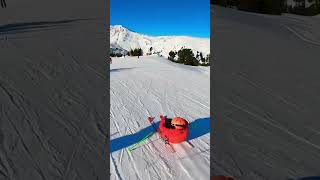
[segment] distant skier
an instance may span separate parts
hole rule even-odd
[[[2,8],[6,8],[7,7],[6,2],[5,0],[1,0],[1,6]]]
[[[109,63],[112,64],[112,58],[110,56],[110,60]]]

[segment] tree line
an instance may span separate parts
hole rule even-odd
[[[132,49],[126,54],[129,56],[142,56],[143,54],[143,50],[140,48],[135,48],[133,51]]]
[[[283,13],[293,13],[303,15],[315,15],[320,13],[320,0],[292,0],[298,5],[296,6],[292,6],[287,4],[287,0],[210,0],[211,5],[212,4],[216,4],[227,7],[234,7],[240,10],[266,14],[270,14],[279,15]],[[310,2],[308,3],[314,3],[309,7],[305,7],[306,1]]]
[[[132,49],[126,53],[124,53],[114,52],[111,48],[110,51],[110,56],[113,57],[121,57],[126,55],[129,56],[142,56],[143,54],[143,50],[140,48],[134,48],[136,49]]]
[[[210,54],[208,54],[205,58],[201,52],[197,52],[197,53],[196,57],[191,49],[181,48],[178,52],[176,51],[170,51],[169,53],[168,60],[170,60],[170,61],[182,64],[194,66],[200,66],[198,65],[205,66],[210,66]]]
[[[169,53],[168,60],[170,60],[170,61],[182,64],[194,66],[210,66],[210,54],[204,56],[202,52],[198,52],[198,50],[196,56],[191,49],[182,48],[178,51],[170,51]],[[113,57],[121,57],[125,55],[130,56],[142,56],[143,54],[143,50],[140,48],[134,48],[136,49],[132,49],[125,54],[124,54],[117,52],[117,53],[110,50],[110,56]],[[152,48],[150,48],[150,53],[152,50]],[[147,55],[152,55],[149,53],[147,53]]]

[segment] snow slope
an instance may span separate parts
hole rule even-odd
[[[210,78],[209,67],[194,67],[173,63],[163,58],[155,56],[146,56],[139,59],[135,57],[118,58],[114,58],[111,65],[110,90],[111,105],[110,108],[110,132],[111,136],[110,147],[111,179],[116,180],[126,179],[160,180],[172,179],[176,180],[183,179],[196,179],[198,180],[209,179],[210,163],[210,122],[209,118],[210,114]],[[171,153],[169,148],[160,140],[157,134],[153,134],[143,145],[130,153],[127,148],[134,143],[140,140],[149,133],[154,131],[147,119],[148,115],[156,116],[156,121],[158,124],[160,113],[169,117],[180,116],[185,118],[190,121],[190,133],[188,138],[195,147],[191,149],[185,141],[181,144],[175,145],[176,153]]]
[[[150,52],[150,48],[153,47],[151,53],[158,53],[166,58],[171,50],[178,51],[183,47],[192,49],[196,55],[196,51],[203,52],[204,56],[210,53],[210,42],[209,38],[198,38],[186,36],[152,36],[144,35],[131,31],[124,27],[120,25],[116,25],[114,26],[110,26],[110,44],[111,48],[115,47],[119,48],[120,47],[124,50],[129,51],[136,48],[140,48],[143,50],[144,54]]]
[[[215,77],[214,100],[216,117],[214,130],[217,135],[214,141],[214,150],[212,154],[211,174],[223,174],[232,176],[238,180],[267,180],[304,179],[320,179],[311,176],[319,176],[320,152],[320,113],[319,109],[320,103],[320,86],[316,83],[319,75],[319,58],[320,46],[309,42],[318,40],[314,37],[319,37],[319,27],[312,17],[296,17],[302,20],[279,16],[268,15],[258,16],[253,13],[247,13],[217,6],[211,6],[211,21],[216,23],[213,29],[215,37],[214,44],[215,56],[217,60],[215,64]],[[311,32],[308,37],[302,33],[307,31]],[[295,30],[290,32],[285,26]],[[302,35],[310,41],[303,40]]]

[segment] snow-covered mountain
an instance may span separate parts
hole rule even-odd
[[[137,33],[130,30],[120,25],[110,26],[110,46],[113,51],[120,52],[124,52],[132,50],[130,49],[141,48],[145,56],[147,53],[163,55],[161,56],[167,57],[171,50],[176,51],[180,50],[183,47],[192,49],[195,55],[197,54],[197,51],[202,52],[204,56],[210,53],[210,42],[209,38],[199,38],[187,36],[150,36]]]

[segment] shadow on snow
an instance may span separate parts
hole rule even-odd
[[[151,125],[148,126],[139,131],[133,134],[127,135],[114,139],[113,138],[110,142],[110,153],[112,153],[122,149],[130,146],[140,141],[141,140],[150,133],[155,131]],[[207,118],[200,118],[195,120],[190,123],[189,130],[189,134],[187,139],[190,140],[200,137],[210,132],[210,119],[209,117]],[[156,122],[155,124],[157,128],[158,127],[160,122]]]
[[[135,69],[135,67],[131,68],[124,68],[112,69],[111,68],[110,73],[117,72],[119,72],[127,70]]]
[[[310,177],[306,177],[295,179],[288,179],[291,180],[320,180],[320,176],[312,176]]]
[[[49,21],[31,22],[26,22],[10,24],[0,25],[0,34],[11,34],[27,32],[43,29],[46,29],[55,27],[68,24],[69,23],[80,21],[93,20],[97,18],[88,18],[86,19],[73,19],[57,21]]]

